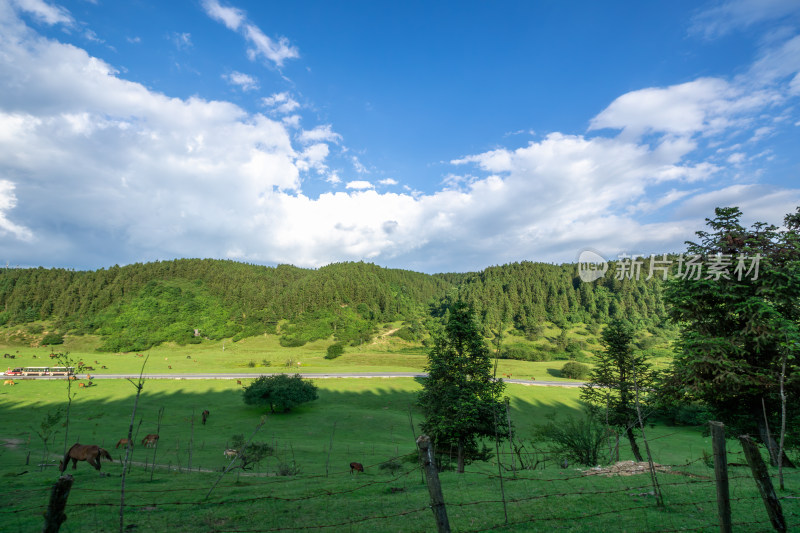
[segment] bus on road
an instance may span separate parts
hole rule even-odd
[[[75,369],[74,367],[21,367],[19,368],[9,369],[3,374],[7,376],[69,376],[74,375]]]

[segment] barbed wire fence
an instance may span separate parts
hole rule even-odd
[[[624,521],[628,530],[647,532],[693,531],[720,531],[720,519],[717,512],[717,481],[706,457],[665,466],[661,483],[666,509],[658,510],[647,476],[625,476],[595,468],[576,469],[516,470],[514,476],[506,476],[504,496],[499,490],[498,471],[485,465],[472,464],[464,475],[446,472],[440,488],[453,531],[518,531],[549,528],[588,531]],[[126,513],[135,523],[137,514],[169,509],[211,513],[216,506],[233,506],[252,516],[264,516],[260,526],[238,526],[227,518],[208,525],[208,531],[223,532],[284,531],[350,531],[363,530],[436,531],[431,499],[418,475],[423,468],[417,451],[392,458],[406,465],[398,474],[352,475],[346,470],[285,477],[253,474],[244,486],[227,482],[210,501],[204,498],[209,486],[139,488],[146,483],[126,488]],[[773,529],[749,470],[742,466],[728,476],[733,529],[745,531]],[[68,515],[86,522],[92,514],[102,523],[119,504],[119,488],[84,487],[78,482],[72,488],[71,503],[67,503]],[[13,531],[16,517],[32,514],[39,516],[48,508],[41,489],[14,492],[17,498],[38,502],[34,505],[0,507],[0,518],[6,531]],[[800,529],[800,472],[787,472],[787,488],[777,500],[784,505],[785,531]],[[308,508],[313,504],[316,511],[306,516],[298,511],[287,521],[286,509]],[[505,451],[495,458],[508,470],[513,452]],[[401,506],[395,503],[382,511],[381,501],[389,497],[402,497]],[[321,481],[327,477],[340,481],[335,491]],[[384,460],[364,465],[367,472],[379,469]],[[739,455],[731,444],[730,457]],[[199,470],[202,476],[211,470]]]

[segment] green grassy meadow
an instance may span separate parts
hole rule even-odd
[[[227,462],[222,454],[234,434],[251,435],[265,411],[244,405],[236,380],[149,380],[144,383],[134,421],[134,434],[156,433],[159,409],[164,408],[157,450],[135,446],[126,486],[125,531],[280,531],[303,530],[356,531],[430,531],[435,529],[427,492],[416,458],[414,439],[420,416],[412,406],[420,383],[411,378],[373,379],[317,379],[320,398],[289,413],[269,415],[254,440],[270,443],[276,451],[251,473],[228,472],[207,500],[207,494]],[[699,428],[680,428],[657,425],[646,427],[655,462],[671,466],[671,471],[658,474],[666,505],[662,510],[655,505],[649,476],[584,476],[585,467],[560,468],[550,460],[543,469],[512,471],[509,445],[505,442],[500,450],[507,515],[506,521],[497,461],[470,464],[465,475],[444,471],[440,477],[453,531],[534,531],[554,528],[567,531],[718,531],[713,470],[701,459],[712,447]],[[58,476],[56,465],[64,446],[65,427],[60,425],[48,458],[42,464],[43,446],[35,432],[45,414],[67,405],[67,381],[19,380],[17,385],[0,389],[0,472],[0,518],[3,531],[24,532],[41,529],[49,491]],[[136,390],[126,380],[97,380],[97,386],[73,390],[68,443],[100,444],[112,453],[114,463],[103,462],[103,478],[83,461],[73,473],[75,478],[62,531],[119,531],[121,452],[113,445],[127,434]],[[509,384],[507,388],[517,439],[530,447],[532,428],[553,413],[561,416],[579,413],[578,390]],[[768,531],[769,524],[748,468],[731,467],[733,519],[739,531]],[[800,528],[800,475],[789,470],[782,502],[788,523]],[[738,443],[729,440],[729,462],[743,462]],[[379,465],[398,457],[408,457],[394,474]],[[364,474],[350,475],[348,464],[354,460],[366,466]],[[298,469],[294,476],[280,476],[275,473],[290,464]],[[205,427],[199,421],[203,408],[211,412]],[[153,473],[144,467],[154,462],[159,466]],[[624,448],[621,459],[631,459]]]
[[[16,357],[4,360],[6,367],[51,366],[55,364],[49,357],[50,353],[69,352],[70,357],[94,368],[92,374],[137,374],[141,371],[144,360],[148,356],[145,373],[254,373],[291,372],[314,373],[359,372],[421,372],[427,361],[426,349],[389,336],[379,336],[364,346],[347,347],[345,354],[333,360],[325,359],[326,350],[332,341],[328,340],[312,342],[300,347],[282,347],[276,334],[244,338],[238,342],[205,340],[200,344],[181,345],[166,343],[140,353],[108,353],[95,351],[101,342],[99,337],[91,335],[79,336],[67,335],[63,345],[52,347],[33,347],[23,344],[0,344],[0,350]],[[560,370],[566,361],[560,360],[533,362],[508,359],[500,359],[498,366],[498,376],[529,380],[571,381],[561,377]]]

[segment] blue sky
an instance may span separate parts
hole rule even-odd
[[[800,204],[800,97],[800,3],[788,0],[632,2],[230,2],[219,0],[151,2],[0,0],[0,260],[11,265],[86,269],[179,257],[213,257],[270,265],[284,263],[313,268],[337,261],[360,260],[426,272],[465,271],[515,261],[573,262],[586,246],[608,256],[680,251],[716,206],[739,205],[747,219],[779,223]]]

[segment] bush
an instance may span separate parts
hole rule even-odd
[[[570,361],[563,365],[561,372],[561,376],[571,379],[583,379],[587,377],[589,372],[588,366],[574,361]]]
[[[247,445],[243,434],[233,435],[231,447],[239,452],[236,457],[236,467],[246,470],[252,470],[254,466],[266,457],[273,454],[274,450],[269,444],[262,442],[251,442]]]
[[[526,344],[519,343],[515,344],[510,344],[502,348],[500,357],[506,359],[511,359],[527,361],[549,361],[552,357],[551,353],[536,346]]]
[[[323,358],[331,360],[341,356],[344,352],[344,343],[338,342],[331,345],[327,348],[326,354]]]
[[[406,341],[411,342],[416,341],[417,337],[412,330],[412,329],[406,326],[395,331],[392,335]]]
[[[557,420],[553,418],[548,424],[535,427],[535,438],[546,446],[549,453],[569,460],[575,463],[587,466],[599,465],[600,453],[608,435],[608,429],[598,420],[588,414],[582,417],[569,417],[565,420]]]
[[[380,470],[387,470],[390,474],[394,475],[398,471],[402,469],[402,464],[396,457],[378,465]]]
[[[55,332],[51,332],[44,335],[41,342],[42,345],[54,345],[63,344],[64,340],[63,335]]]
[[[310,381],[305,380],[298,374],[291,376],[283,373],[271,376],[260,376],[244,389],[243,394],[244,403],[251,405],[268,406],[273,414],[277,411],[287,412],[298,405],[318,399],[317,387]]]

